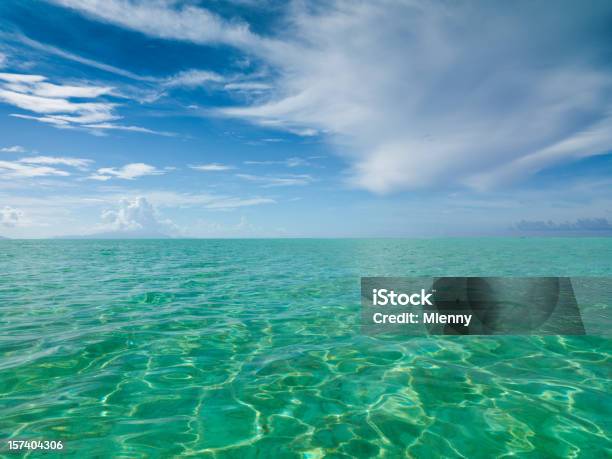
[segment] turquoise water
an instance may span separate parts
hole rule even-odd
[[[109,241],[0,241],[0,438],[63,440],[63,455],[78,457],[349,457],[484,458],[505,457],[610,457],[612,407],[610,339],[594,337],[426,337],[380,339],[359,334],[359,276],[511,275],[594,276],[612,275],[612,239],[436,239],[432,240],[209,240]]]

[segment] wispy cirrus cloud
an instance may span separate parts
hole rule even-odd
[[[107,181],[113,179],[133,180],[140,177],[156,175],[161,175],[166,172],[151,165],[143,163],[130,163],[118,168],[109,167],[97,169],[96,173],[89,176],[88,178],[92,180],[103,181]]]
[[[249,198],[227,197],[219,196],[204,205],[205,208],[213,210],[230,210],[238,208],[256,206],[264,204],[273,204],[277,202],[274,199],[261,197]]]
[[[51,0],[52,3],[71,8],[96,19],[115,24],[161,38],[180,39],[202,44],[229,44],[240,47],[256,47],[261,45],[265,40],[250,31],[249,25],[243,22],[229,21],[206,9],[189,4],[175,7],[169,3],[123,0]]]
[[[144,133],[164,136],[169,137],[177,136],[175,132],[163,131],[154,130],[139,126],[126,125],[122,125],[113,123],[98,123],[96,124],[84,124],[83,127],[89,129],[92,133],[101,132],[112,130]]]
[[[71,98],[94,98],[108,93],[113,89],[108,87],[92,86],[58,85],[46,82],[46,77],[39,75],[0,73],[0,101],[30,112],[35,112],[38,116],[18,114],[13,116],[24,118],[33,119],[52,124],[65,126],[89,123],[96,123],[113,120],[119,117],[113,113],[116,104],[108,102],[92,102],[72,101]]]
[[[264,187],[296,186],[303,186],[311,183],[315,180],[310,175],[304,174],[277,176],[264,175],[266,176],[247,174],[236,174],[236,177],[245,180],[257,183]]]
[[[148,76],[144,76],[101,62],[91,59],[86,58],[57,47],[31,39],[31,38],[21,34],[13,34],[9,36],[22,44],[31,48],[75,62],[110,73],[134,80],[155,82],[158,79]]]
[[[229,91],[245,92],[252,93],[257,93],[271,90],[273,86],[268,83],[243,81],[245,82],[236,82],[225,84],[223,88]]]
[[[4,81],[3,86],[8,89],[23,94],[29,94],[46,98],[95,98],[102,95],[113,93],[113,88],[108,86],[98,86],[92,85],[88,86],[68,85],[60,85],[49,83],[46,77],[39,75],[4,73],[0,73],[0,80]]]
[[[118,117],[112,114],[115,104],[99,103],[89,103],[71,102],[67,99],[43,97],[26,94],[10,91],[0,89],[0,100],[4,102],[22,109],[41,114],[47,114],[46,118],[54,120],[60,124],[76,123],[74,124],[93,123],[117,119]]]
[[[72,175],[70,172],[52,166],[65,166],[80,170],[86,170],[94,162],[89,159],[69,157],[47,156],[38,155],[40,156],[28,156],[12,161],[0,161],[0,179],[19,179],[52,176],[64,177]],[[9,148],[10,152],[17,153],[22,153],[26,151],[23,147],[16,146]]]
[[[214,72],[202,70],[190,69],[192,70],[183,71],[169,77],[161,81],[164,86],[169,88],[180,87],[185,87],[190,88],[202,85],[209,82],[220,83],[224,81],[224,77]]]
[[[149,201],[160,207],[174,208],[179,207],[183,208],[190,207],[201,208],[211,210],[227,211],[245,207],[257,206],[271,204],[275,204],[276,200],[272,198],[264,196],[240,196],[224,194],[208,193],[183,193],[172,191],[161,191],[142,190],[134,192],[146,196]]]
[[[36,156],[32,157],[24,157],[17,162],[29,164],[48,165],[64,165],[72,167],[83,170],[86,170],[94,161],[89,159],[66,157],[40,156]]]
[[[608,152],[612,143],[612,87],[606,57],[609,47],[591,45],[610,41],[603,31],[612,11],[612,4],[599,3],[589,10],[567,3],[552,16],[548,5],[524,2],[519,9],[503,3],[475,8],[459,4],[414,1],[358,2],[339,0],[315,5],[295,1],[287,8],[286,27],[274,38],[255,34],[244,22],[230,22],[202,7],[166,2],[151,3],[133,0],[55,0],[56,4],[67,6],[90,17],[157,37],[206,44],[222,43],[252,54],[275,70],[265,83],[271,86],[263,98],[250,100],[248,105],[218,109],[219,115],[243,119],[268,128],[282,129],[301,135],[323,134],[350,164],[350,183],[378,194],[414,188],[467,187],[485,190],[520,179],[557,164]]]
[[[303,158],[297,157],[292,157],[282,160],[250,160],[244,161],[244,164],[249,165],[283,165],[287,167],[292,168],[310,165],[309,161]]]
[[[122,118],[114,112],[119,104],[107,101],[85,101],[81,99],[98,99],[102,96],[109,96],[116,95],[112,86],[60,84],[48,83],[46,76],[30,74],[0,73],[0,101],[35,114],[12,113],[13,117],[41,122],[63,129],[84,129],[95,134],[100,134],[110,130],[128,131],[171,136],[175,134],[168,132],[160,132],[138,126],[122,125],[112,122]]]
[[[293,18],[294,35],[300,38],[299,51],[270,57],[282,71],[275,85],[275,96],[258,104],[221,110],[227,115],[245,118],[262,125],[292,128],[303,126],[325,131],[351,164],[351,181],[354,185],[381,193],[404,189],[462,185],[485,190],[516,180],[561,162],[607,152],[612,144],[612,124],[607,117],[612,107],[612,84],[590,49],[573,54],[576,44],[563,48],[567,53],[552,58],[546,49],[552,34],[559,43],[565,42],[568,28],[587,27],[592,17],[570,8],[560,18],[546,19],[546,10],[534,5],[521,14],[504,8],[467,9],[421,2],[360,3],[338,1],[316,12],[297,9]],[[548,25],[537,33],[530,23],[542,20]],[[376,30],[379,23],[389,26]],[[513,56],[510,62],[503,56]]]
[[[27,151],[23,146],[17,145],[12,145],[14,146],[0,148],[0,152],[7,153],[23,153]]]
[[[224,164],[216,163],[210,163],[208,164],[190,165],[189,168],[200,171],[208,172],[225,171],[229,170],[234,169],[234,166]]]
[[[86,58],[67,51],[32,39],[21,34],[4,34],[19,43],[45,53],[54,55],[87,66],[136,81],[141,83],[145,87],[139,87],[131,85],[124,86],[121,91],[114,88],[109,88],[114,96],[118,96],[135,99],[141,102],[154,102],[174,89],[192,89],[200,87],[206,87],[212,90],[247,93],[255,93],[260,92],[271,87],[266,83],[250,81],[248,75],[236,74],[226,76],[210,70],[196,69],[183,70],[165,77],[138,74],[101,62]],[[37,90],[40,95],[51,95],[51,90]],[[142,128],[138,131],[156,134],[161,133],[148,129]],[[114,129],[119,129],[124,126],[107,124]],[[58,94],[62,91],[61,87],[53,88]],[[100,125],[96,125],[96,129],[102,129]],[[34,79],[34,82],[43,80]],[[27,79],[27,75],[21,78]],[[134,129],[121,129],[125,130],[136,130]]]
[[[32,178],[36,177],[55,176],[70,176],[69,172],[52,167],[36,164],[29,164],[16,161],[0,161],[0,179]]]

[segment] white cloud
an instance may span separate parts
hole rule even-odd
[[[43,97],[62,98],[95,98],[104,95],[112,94],[113,87],[88,86],[58,85],[44,82],[35,86],[31,91],[32,94]]]
[[[7,60],[7,55],[1,52],[0,53],[0,67],[2,67],[6,64]]]
[[[152,203],[152,197],[147,198],[140,196],[121,198],[117,209],[102,211],[102,218],[104,225],[99,229],[115,232],[119,234],[132,234],[140,237],[170,235],[180,233],[179,229],[171,220],[162,218],[158,210]],[[175,195],[174,197],[182,201],[187,197],[188,201],[205,202],[205,207],[212,210],[228,210],[242,207],[269,203],[274,201],[258,198],[249,199],[208,197],[193,195]],[[241,225],[235,229],[246,230],[247,222],[241,218]]]
[[[236,174],[236,177],[246,180],[259,183],[264,187],[291,186],[301,186],[310,184],[313,180],[311,176],[306,174],[277,176],[260,176],[248,174]]]
[[[145,176],[156,175],[163,175],[165,172],[154,167],[154,166],[143,163],[131,163],[118,168],[99,168],[96,173],[88,177],[89,179],[102,181],[106,181],[114,178],[130,180]]]
[[[38,116],[19,114],[13,114],[12,116],[25,119],[32,119],[51,124],[58,127],[67,127],[87,123],[98,123],[110,121],[120,118],[113,113],[116,104],[107,102],[92,102],[72,101],[71,98],[95,98],[111,92],[112,87],[90,86],[58,85],[46,82],[46,77],[38,75],[0,73],[0,78],[4,83],[0,83],[0,101],[31,112],[45,116]]]
[[[291,168],[310,165],[310,163],[305,159],[297,157],[292,157],[282,160],[262,160],[264,161],[250,160],[244,161],[244,164],[251,165],[283,165]],[[267,139],[267,141],[276,141],[276,139]]]
[[[247,24],[235,21],[229,22],[209,11],[189,4],[181,7],[174,7],[173,2],[153,2],[133,0],[50,0],[54,3],[71,8],[91,17],[145,33],[154,37],[186,40],[202,44],[211,44],[218,43],[250,48],[259,45],[262,39],[250,31]]]
[[[122,69],[100,62],[77,55],[64,50],[32,39],[21,34],[14,34],[12,37],[23,44],[37,50],[41,51],[94,68],[135,80],[144,81],[157,82],[156,78],[135,74],[126,70]]]
[[[216,196],[204,205],[205,208],[215,210],[229,210],[237,208],[255,206],[265,204],[272,204],[277,202],[273,199],[260,197],[252,198],[246,198],[228,197]]]
[[[59,119],[55,117],[47,116],[41,116],[43,117],[29,115],[19,114],[10,114],[9,116],[17,118],[37,121],[49,124],[57,128],[68,129],[75,129],[76,127],[72,125],[67,121]]]
[[[170,137],[177,135],[172,132],[162,131],[158,131],[138,126],[120,125],[115,124],[111,123],[100,123],[98,124],[85,124],[81,127],[96,131],[116,130],[123,131],[127,131],[144,133],[160,135]]]
[[[63,189],[62,193],[57,193],[57,188],[41,188],[37,186],[37,193],[29,194],[24,188],[2,187],[3,183],[11,185],[18,181],[0,181],[0,212],[5,204],[24,213],[19,218],[18,227],[6,229],[3,234],[10,237],[53,237],[57,236],[116,237],[161,237],[165,235],[182,235],[198,236],[198,232],[193,232],[197,220],[213,214],[221,215],[223,220],[231,218],[241,209],[276,203],[274,199],[255,195],[238,196],[207,193],[185,193],[145,189],[128,189],[117,186],[101,186],[87,191],[79,192],[72,187]],[[174,219],[174,215],[180,216],[183,229],[177,229],[167,218]],[[104,222],[99,221],[101,214],[105,215]],[[39,178],[37,185],[45,180]],[[147,203],[141,201],[142,196]]]
[[[240,91],[259,92],[268,90],[272,88],[271,84],[266,83],[256,82],[239,82],[235,83],[229,83],[224,85],[224,89],[232,91]]]
[[[114,104],[100,103],[91,103],[71,102],[66,99],[58,98],[44,97],[0,89],[0,100],[11,105],[30,111],[43,114],[66,113],[76,114],[83,123],[101,121],[117,118],[111,114]],[[75,120],[76,116],[62,115],[55,115],[55,119],[70,121]]]
[[[4,81],[4,87],[19,93],[24,93],[47,98],[94,98],[103,95],[112,94],[114,88],[106,86],[93,86],[59,85],[46,82],[46,77],[39,75],[18,74],[8,73],[0,73],[0,80]]]
[[[120,232],[133,232],[142,235],[163,235],[176,232],[177,228],[170,220],[162,218],[152,204],[145,197],[138,197],[133,199],[125,198],[120,200],[118,207],[113,210],[105,210],[102,214],[102,218],[105,224],[105,229]]]
[[[188,166],[192,169],[196,170],[209,172],[212,171],[224,171],[234,169],[234,167],[229,165],[226,165],[218,163],[209,163],[211,164],[192,165]]]
[[[217,83],[225,81],[223,77],[215,72],[191,69],[191,70],[184,71],[179,73],[166,79],[163,83],[166,87],[194,87],[203,85],[204,83],[213,82]]]
[[[12,161],[0,161],[0,179],[27,178],[49,176],[70,176],[68,172],[47,166],[33,165]]]
[[[582,131],[512,160],[499,167],[473,176],[468,179],[468,183],[476,189],[485,189],[494,187],[495,185],[508,183],[516,180],[526,173],[534,173],[543,169],[548,165],[591,156],[595,153],[604,153],[610,151],[612,136],[612,116],[609,116]]]
[[[0,152],[11,153],[22,153],[26,152],[26,149],[22,146],[18,145],[14,145],[14,146],[0,148]]]
[[[482,8],[478,11],[446,5],[416,2],[355,3],[339,1],[319,14],[297,9],[292,21],[295,26],[294,35],[300,39],[293,54],[280,53],[269,57],[282,70],[276,88],[276,98],[257,105],[223,110],[224,114],[249,119],[262,125],[292,128],[303,126],[326,132],[352,164],[352,183],[378,193],[401,189],[463,184],[485,188],[498,184],[495,179],[487,180],[484,175],[504,173],[510,168],[514,179],[576,156],[598,154],[607,151],[612,143],[612,129],[602,129],[597,142],[590,136],[577,141],[604,119],[612,107],[610,94],[611,84],[605,73],[590,65],[586,55],[564,56],[556,62],[546,54],[547,35],[530,33],[530,26],[543,19],[544,10],[530,9],[526,18],[504,9]],[[546,31],[561,39],[574,18],[550,19]],[[541,153],[561,142],[569,147],[555,156]],[[539,160],[522,161],[535,155]]]
[[[40,156],[36,156],[34,157],[29,157],[23,158],[19,160],[20,163],[33,164],[60,165],[64,165],[72,167],[83,170],[87,169],[90,164],[94,162],[92,160],[80,158],[62,157]]]
[[[294,1],[287,10],[286,24],[277,40],[256,35],[244,23],[227,21],[205,9],[191,5],[180,7],[174,2],[148,2],[132,0],[54,0],[89,16],[160,38],[183,40],[202,44],[223,43],[253,54],[273,69],[272,89],[248,106],[219,109],[218,114],[245,119],[269,128],[284,129],[299,135],[325,134],[350,164],[351,184],[379,193],[423,187],[434,188],[462,185],[482,189],[517,179],[562,162],[610,151],[612,132],[609,116],[612,109],[612,83],[604,63],[606,49],[591,43],[611,12],[605,2],[590,10],[572,4],[552,16],[548,5],[530,2],[517,9],[509,5],[468,7],[458,3],[413,1],[357,2],[341,0],[313,5]]]
[[[24,83],[29,84],[38,83],[46,80],[46,77],[39,75],[20,74],[6,73],[0,73],[0,80],[10,83]]]
[[[17,209],[8,206],[4,206],[6,207],[0,208],[0,225],[7,227],[14,227],[18,225],[20,221],[23,216],[23,212]]]
[[[113,87],[107,86],[58,84],[48,83],[46,77],[39,75],[0,73],[0,101],[36,114],[13,114],[9,115],[17,118],[33,120],[49,124],[57,128],[66,129],[81,128],[98,135],[107,130],[119,130],[164,135],[174,135],[171,133],[154,131],[143,127],[121,125],[109,122],[122,118],[114,113],[118,104],[105,101],[99,102],[82,101],[81,99],[96,99],[105,95],[115,95]]]
[[[253,196],[243,197],[227,195],[202,193],[180,193],[169,191],[141,191],[140,194],[145,194],[152,203],[159,207],[181,208],[194,207],[199,207],[212,210],[230,210],[238,208],[277,203],[274,199],[260,196]]]
[[[97,61],[85,58],[56,47],[42,43],[20,34],[14,34],[12,37],[23,44],[40,51],[61,57],[84,65],[128,78],[134,80],[150,83],[154,83],[158,87],[166,88],[183,87],[189,88],[199,86],[209,82],[216,83],[221,83],[225,81],[225,77],[214,72],[196,69],[186,70],[165,78],[155,77],[147,75],[141,75]],[[158,89],[156,91],[145,93],[141,100],[145,102],[157,100],[164,93]],[[114,93],[113,88],[109,88],[110,93]]]

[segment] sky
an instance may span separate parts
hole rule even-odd
[[[361,1],[173,0],[6,0],[0,3],[0,237],[21,238],[85,236],[120,237],[406,237],[536,234],[612,234],[612,3],[607,1],[569,2],[433,2],[402,0]]]

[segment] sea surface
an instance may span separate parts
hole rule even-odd
[[[376,338],[360,334],[360,276],[612,276],[612,238],[559,238],[483,239],[277,240],[107,240],[0,241],[0,439],[62,440],[64,457],[342,458],[357,457],[471,458],[597,458],[612,457],[611,339],[599,337],[428,337]]]

